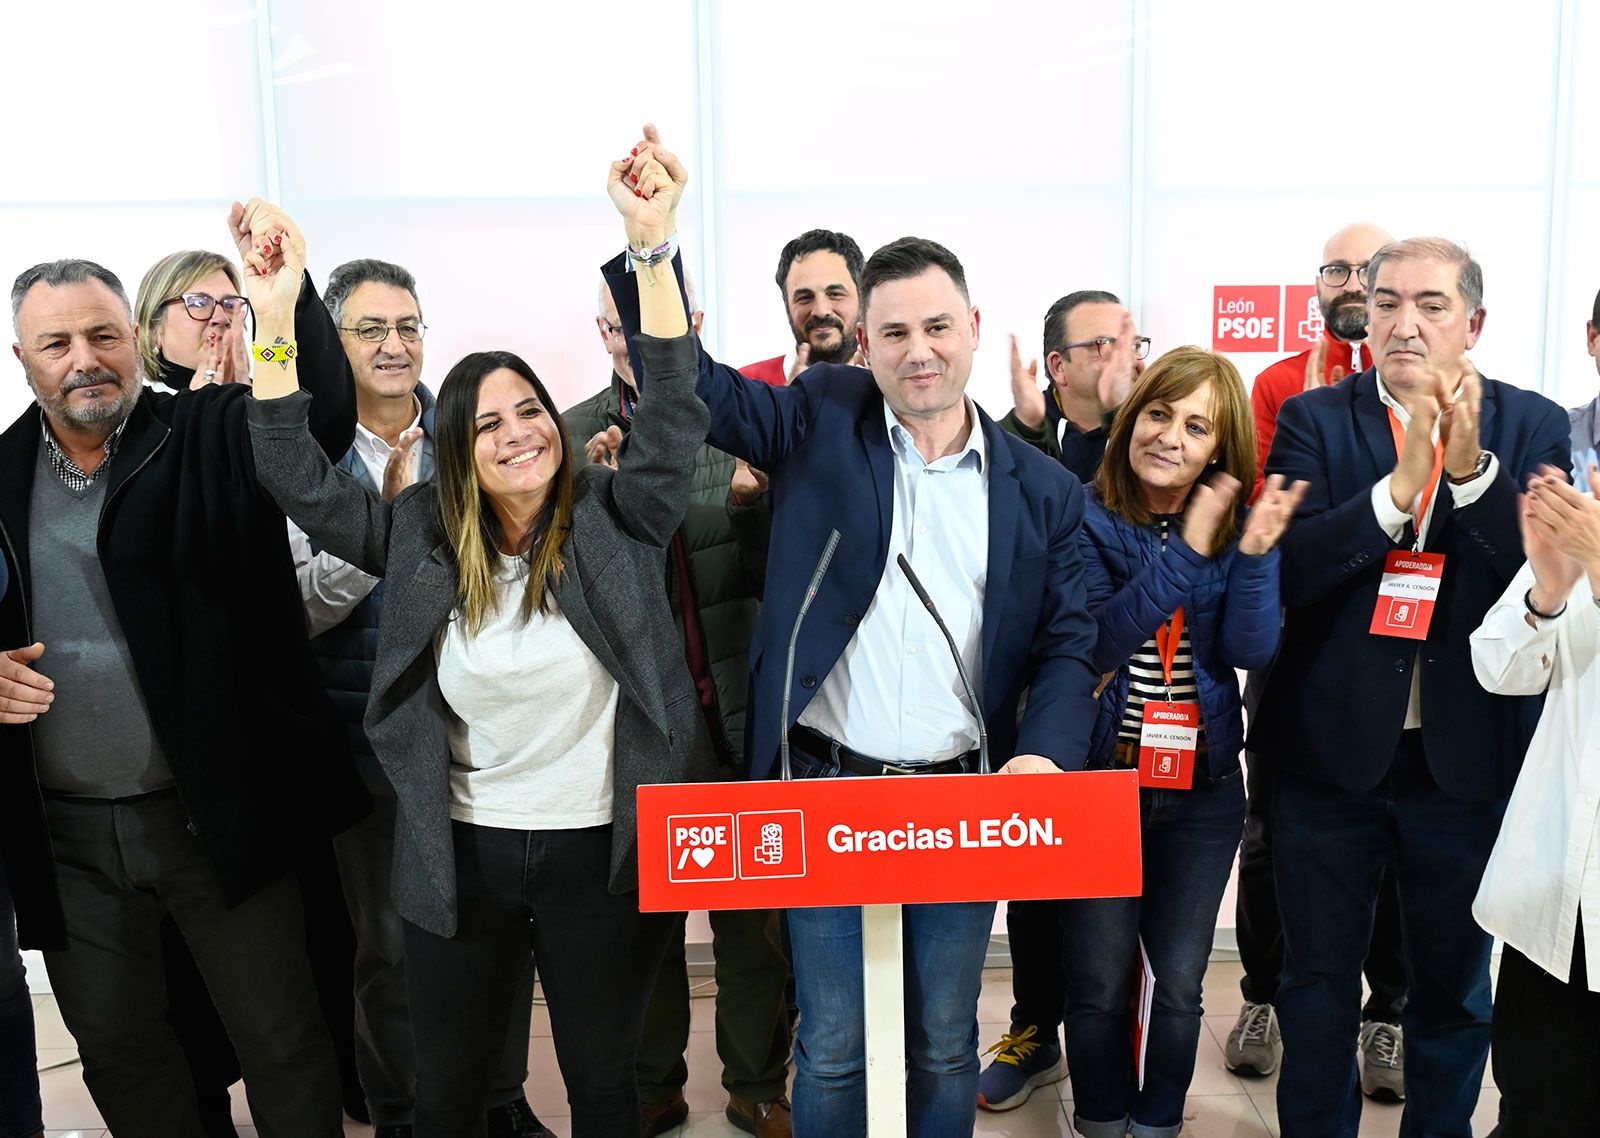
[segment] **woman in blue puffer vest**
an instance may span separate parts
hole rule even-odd
[[[1238,670],[1265,667],[1276,651],[1280,627],[1278,542],[1304,489],[1270,480],[1257,506],[1246,515],[1256,457],[1252,412],[1242,379],[1227,358],[1188,346],[1165,354],[1142,375],[1118,414],[1086,510],[1081,536],[1090,610],[1099,624],[1096,666],[1106,673],[1090,750],[1090,768],[1140,767],[1141,735],[1171,703],[1199,709],[1193,751],[1151,746],[1141,772],[1144,896],[1063,902],[1062,919],[1067,1001],[1064,1038],[1074,1097],[1074,1126],[1086,1138],[1166,1138],[1180,1131],[1201,1028],[1201,991],[1218,910],[1243,827],[1244,793],[1239,761],[1243,732]],[[1145,1041],[1145,1076],[1140,1089],[1130,1038],[1142,940],[1156,981]]]

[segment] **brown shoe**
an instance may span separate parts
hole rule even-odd
[[[724,1114],[730,1122],[741,1130],[761,1138],[792,1138],[791,1108],[786,1096],[780,1095],[777,1099],[758,1103],[748,1103],[731,1095]]]
[[[681,1089],[679,1089],[669,1098],[660,1102],[643,1104],[641,1108],[641,1138],[656,1138],[681,1125],[687,1119],[689,1110]]]

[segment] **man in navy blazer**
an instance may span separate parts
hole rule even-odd
[[[771,775],[785,730],[801,777],[899,772],[921,774],[974,769],[977,728],[944,641],[895,564],[897,554],[912,562],[949,625],[979,696],[995,754],[1008,772],[1081,769],[1096,711],[1090,653],[1095,639],[1076,542],[1083,512],[1082,487],[1059,465],[1003,431],[965,395],[980,323],[957,258],[932,241],[908,237],[876,251],[864,269],[858,343],[869,368],[815,364],[785,388],[753,381],[702,353],[698,393],[712,413],[708,441],[771,473],[773,531],[763,611],[750,654],[754,692],[748,729],[752,777]],[[974,1126],[978,1077],[976,1003],[995,904],[908,905],[904,910],[909,1124],[913,1136],[970,1134]],[[793,909],[789,915],[800,1012],[793,1119],[796,1134],[844,1135],[865,1133],[860,908]],[[789,715],[780,725],[787,644],[804,596],[832,529],[842,538],[797,642]],[[629,336],[637,328],[635,289],[613,288]],[[675,159],[657,151],[681,192],[684,176]],[[628,268],[620,257],[604,270],[612,277]]]
[[[1376,367],[1285,402],[1266,470],[1312,484],[1282,547],[1286,630],[1249,739],[1277,774],[1273,812],[1275,872],[1285,939],[1285,970],[1277,1004],[1285,1049],[1277,1096],[1283,1138],[1356,1135],[1361,1107],[1352,1037],[1360,1021],[1362,968],[1384,865],[1395,855],[1410,989],[1403,1022],[1407,1138],[1467,1138],[1490,1042],[1490,944],[1469,909],[1539,712],[1537,699],[1488,695],[1474,679],[1467,638],[1523,563],[1516,494],[1540,466],[1568,467],[1567,418],[1544,397],[1478,375],[1465,358],[1484,325],[1481,269],[1458,244],[1422,237],[1386,245],[1368,265],[1369,341]],[[1444,558],[1436,603],[1422,639],[1372,633],[1386,561],[1414,550]]]

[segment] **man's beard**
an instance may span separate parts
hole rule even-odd
[[[1361,293],[1345,292],[1321,304],[1325,324],[1330,333],[1338,339],[1347,342],[1365,339],[1367,330],[1366,296]]]
[[[834,317],[818,317],[808,320],[804,329],[795,329],[796,344],[809,343],[811,363],[847,364],[853,358],[857,345],[843,322]],[[813,331],[825,327],[835,328],[839,334],[838,345],[822,349],[810,338]]]
[[[117,424],[129,414],[137,401],[141,384],[136,380],[126,383],[110,369],[98,368],[93,371],[75,373],[66,380],[53,396],[46,396],[25,370],[25,376],[40,405],[51,418],[73,428],[87,428],[107,423]],[[107,399],[100,399],[86,405],[73,405],[69,397],[72,391],[104,383],[117,387],[117,396]]]

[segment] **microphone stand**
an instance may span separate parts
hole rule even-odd
[[[921,602],[927,609],[944,637],[955,663],[958,675],[972,707],[977,722],[979,737],[979,773],[986,774],[991,773],[986,725],[980,703],[971,684],[959,650],[950,631],[940,616],[932,599],[914,572],[905,556],[901,554],[897,558],[898,566],[906,577]]]
[[[840,540],[840,532],[834,528],[830,533],[796,616],[788,643],[780,723],[780,779],[788,782],[792,779],[789,737],[789,712],[797,639],[803,622],[816,595]]]

